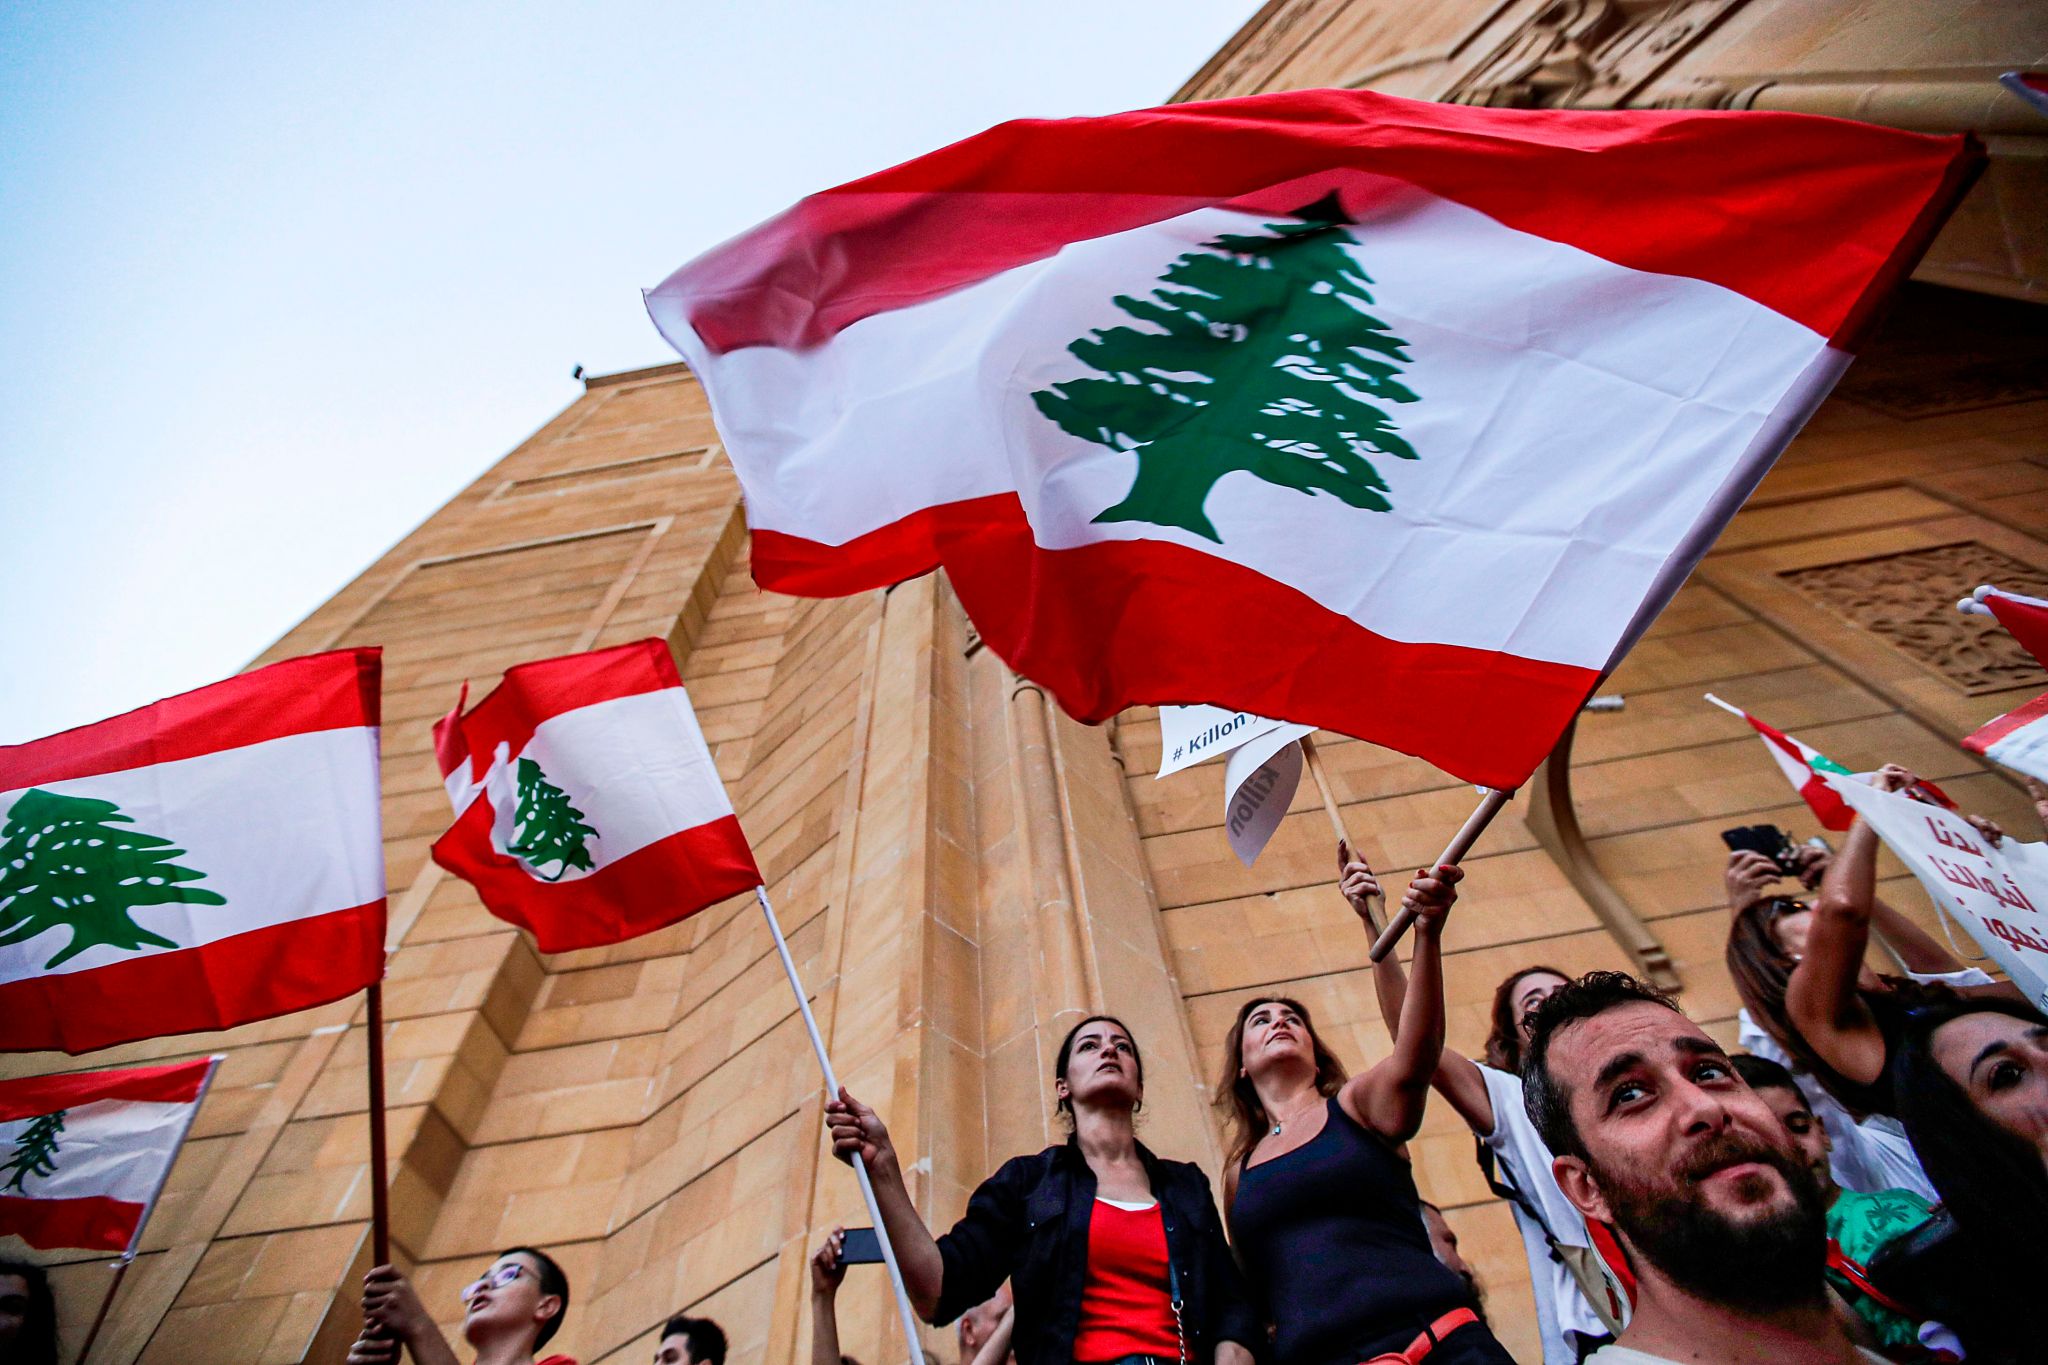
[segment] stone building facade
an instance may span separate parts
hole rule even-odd
[[[1255,868],[1239,867],[1222,838],[1220,764],[1157,781],[1157,718],[1140,707],[1097,729],[1074,724],[982,647],[942,577],[830,602],[771,597],[752,586],[740,493],[694,378],[676,364],[604,378],[277,643],[258,663],[355,642],[385,645],[384,807],[393,950],[387,996],[393,1238],[431,1307],[453,1327],[457,1289],[501,1246],[555,1248],[576,1288],[561,1348],[585,1362],[645,1361],[670,1311],[710,1313],[728,1328],[736,1365],[808,1359],[807,1253],[833,1222],[865,1222],[851,1177],[824,1157],[817,1072],[758,912],[739,900],[620,947],[543,957],[426,856],[448,817],[428,733],[465,678],[480,695],[511,662],[658,635],[672,646],[785,924],[843,1080],[888,1117],[929,1218],[947,1221],[1000,1159],[1051,1141],[1050,1053],[1070,1021],[1104,1007],[1128,1019],[1146,1049],[1148,1142],[1217,1171],[1220,1129],[1209,1105],[1225,1028],[1249,991],[1299,994],[1354,1067],[1386,1052],[1357,925],[1333,889],[1330,825],[1307,786]],[[1478,1050],[1494,984],[1516,966],[1633,967],[1679,987],[1692,1013],[1728,1036],[1736,1003],[1722,963],[1721,828],[1766,820],[1809,834],[1812,824],[1741,723],[1701,703],[1711,688],[1856,766],[1905,761],[2016,830],[2034,818],[2015,785],[1958,750],[1954,737],[2048,685],[2006,636],[1947,605],[1981,580],[2048,592],[2048,124],[1991,82],[2048,49],[2048,19],[2037,5],[1918,6],[1899,0],[1273,0],[1179,94],[1191,99],[1321,83],[1525,106],[1653,104],[1805,109],[1984,135],[1994,160],[1885,330],[1607,688],[1626,709],[1593,715],[1480,844],[1447,939],[1452,1045]],[[165,1039],[90,1057],[8,1057],[5,1075],[224,1050],[226,1061],[94,1357],[111,1365],[339,1361],[355,1329],[354,1287],[369,1258],[364,1029],[359,1001],[212,1036]],[[1349,827],[1393,874],[1431,858],[1473,802],[1471,789],[1405,756],[1328,735],[1321,745]],[[1473,1165],[1471,1137],[1440,1102],[1412,1149],[1423,1191],[1448,1209],[1517,1358],[1538,1359],[1519,1237]],[[879,1270],[858,1269],[841,1295],[844,1349],[869,1362],[901,1357]],[[56,1279],[74,1342],[106,1279],[104,1263],[60,1258]],[[1898,902],[1925,902],[1891,867]]]

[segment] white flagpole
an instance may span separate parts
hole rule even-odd
[[[918,1319],[911,1306],[903,1276],[877,1203],[869,1174],[862,1160],[855,1159],[851,1163],[895,1293],[908,1350],[910,1365],[923,1365],[923,1355],[917,1328]],[[840,1087],[789,949],[764,886],[757,886],[756,895],[790,984],[831,1098],[837,1099]]]
[[[81,1345],[74,1365],[84,1365],[103,1325],[128,1269],[135,1259],[143,1232],[167,1182],[169,1175],[220,1064],[225,1058],[225,1054],[214,1054],[209,1059],[208,1069],[190,1106],[171,1161],[166,1164],[148,1198],[126,1249],[112,1264],[112,1277],[99,1309]]]

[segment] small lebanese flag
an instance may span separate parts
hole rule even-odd
[[[1707,701],[1745,720],[1764,741],[1774,761],[1823,827],[1838,832],[1850,829],[1856,813],[1829,784],[1825,775],[1834,775],[1868,783],[1873,775],[1855,772],[1800,741],[1781,732],[1752,715],[1711,694],[1706,694]],[[1947,809],[1956,810],[1956,804],[1935,783],[1922,779],[1907,793]]]
[[[384,957],[385,889],[379,784],[380,650],[365,647],[287,660],[85,727],[0,750],[0,1050],[60,1049],[76,1053],[159,1035],[218,1029],[331,1002],[381,978]]]
[[[2048,116],[2048,74],[2037,72],[2025,72],[2015,71],[2002,74],[1999,81],[2003,86],[2033,107],[2037,113]]]
[[[539,949],[550,953],[615,943],[664,927],[762,881],[667,646],[650,639],[619,647],[514,666],[491,693],[465,713],[460,705],[435,726],[435,745],[458,819],[432,848],[436,862],[474,885],[491,914],[532,931]]]
[[[2042,782],[2048,782],[2048,692],[1994,719],[1962,739],[1962,748]]]
[[[122,1070],[74,1073],[0,1081],[0,1235],[16,1235],[37,1249],[72,1248],[133,1254],[144,1225],[162,1189],[220,1059],[216,1056],[179,1064]]]
[[[2011,592],[1988,585],[1982,585],[1956,605],[1967,614],[1992,615],[2043,667],[2048,667],[2048,600]]]
[[[842,596],[944,568],[985,641],[1082,721],[1102,721],[1132,703],[1203,703],[1292,719],[1414,753],[1475,784],[1514,789],[1536,768],[1605,672],[1652,619],[1837,377],[1863,321],[1916,258],[1981,159],[1972,143],[1805,115],[1684,111],[1517,111],[1407,101],[1366,91],[1308,90],[1172,106],[1107,117],[1013,123],[820,195],[682,267],[646,296],[652,320],[701,378],[746,493],[756,581],[777,592]]]

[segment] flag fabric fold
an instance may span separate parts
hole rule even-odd
[[[455,824],[432,847],[436,862],[475,886],[490,913],[532,932],[542,952],[559,952],[614,943],[666,926],[760,883],[761,878],[665,642],[651,639],[609,649],[516,665],[490,694],[465,712],[460,705],[435,727],[435,742],[456,814]]]
[[[193,1120],[219,1057],[154,1067],[0,1080],[0,1235],[13,1234],[40,1250],[70,1248],[131,1254]]]
[[[1993,719],[1960,741],[1965,749],[2039,781],[2048,782],[2048,692]],[[2048,668],[2048,600],[2010,592],[1985,584],[1957,604],[1966,613],[1993,616],[2036,661]]]
[[[0,750],[0,1050],[60,1049],[75,1053],[148,1037],[228,1027],[337,1000],[380,979],[384,956],[385,892],[379,783],[380,650],[350,649],[280,662],[86,727]]]
[[[985,641],[1081,720],[1099,722],[1132,702],[1203,703],[1291,718],[1417,754],[1474,783],[1511,789],[1528,776],[1629,641],[1639,634],[1831,384],[1872,306],[1908,268],[1980,158],[1970,143],[1798,115],[1674,111],[1530,112],[1432,105],[1360,91],[1297,91],[1082,119],[1016,122],[820,195],[684,266],[646,296],[652,319],[701,377],[746,494],[756,580],[772,590],[829,597],[944,568]]]

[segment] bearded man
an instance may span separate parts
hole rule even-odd
[[[1766,1359],[1776,1365],[1874,1365],[1882,1359],[1856,1347],[1826,1298],[1826,1210],[1818,1181],[1771,1107],[1738,1074],[1724,1050],[1659,991],[1622,973],[1592,973],[1553,993],[1537,1008],[1523,1075],[1529,1116],[1552,1153],[1558,1187],[1586,1218],[1613,1227],[1637,1279],[1635,1312],[1617,1341],[1588,1356],[1588,1365],[1743,1365]]]

